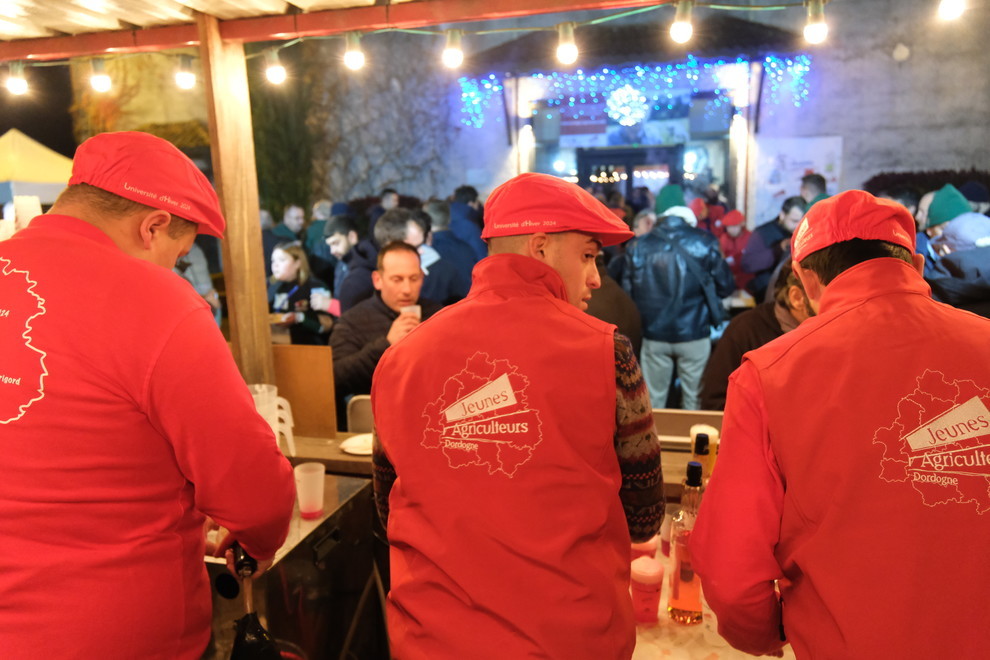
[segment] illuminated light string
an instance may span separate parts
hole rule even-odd
[[[707,61],[690,56],[683,62],[615,68],[605,67],[591,71],[533,73],[530,77],[544,83],[544,99],[548,107],[556,109],[562,116],[577,119],[585,116],[590,105],[603,106],[611,118],[622,125],[632,125],[648,117],[654,111],[673,110],[678,100],[686,93],[713,92],[713,98],[706,103],[706,116],[715,116],[727,105],[733,105],[733,90],[725,84],[724,79],[738,79],[739,68],[750,66],[750,61],[742,58],[731,60],[720,59]],[[810,94],[809,76],[812,68],[812,56],[804,54],[785,57],[769,55],[762,59],[769,113],[774,114],[774,107],[788,101],[798,108],[808,101]],[[487,111],[495,105],[501,107],[504,84],[495,74],[479,78],[463,77],[459,79],[461,103],[461,122],[468,127],[483,128]]]
[[[803,7],[807,9],[806,40],[813,44],[821,43],[827,37],[828,27],[825,16],[825,8],[831,0],[793,0],[771,4],[760,4],[701,2],[694,0],[677,0],[671,3],[632,9],[582,22],[566,22],[553,27],[500,28],[472,32],[458,30],[383,28],[369,31],[363,34],[397,32],[430,36],[443,36],[447,42],[442,54],[443,64],[449,68],[456,68],[464,62],[464,53],[461,45],[462,37],[469,34],[482,35],[513,32],[524,33],[543,31],[558,31],[558,53],[568,62],[574,62],[580,53],[575,37],[575,29],[645,13],[673,5],[675,14],[670,37],[679,42],[690,41],[692,31],[691,16],[693,7],[703,7],[709,10],[740,11],[765,11],[788,10]],[[297,38],[248,56],[249,60],[259,56],[265,58],[267,65],[266,75],[273,84],[280,84],[288,78],[285,69],[276,59],[279,50],[310,39],[345,39],[346,45],[343,59],[348,68],[359,71],[364,65],[364,54],[360,47],[360,32],[342,34]],[[8,73],[5,84],[11,94],[20,95],[28,92],[29,84],[24,74],[25,62],[8,62]],[[799,62],[787,67],[785,77],[792,79],[786,86],[799,88],[792,91],[797,106],[807,98],[807,90]],[[939,0],[938,15],[941,20],[957,20],[966,10],[966,0]],[[183,65],[175,80],[181,89],[191,89],[196,83],[191,67]],[[95,74],[98,81],[93,83],[102,91],[109,90],[111,83],[107,74]],[[68,62],[32,63],[28,66],[61,66]],[[483,105],[487,102],[485,95],[493,90],[487,88],[481,95]],[[464,111],[472,117],[478,114],[475,110]],[[698,81],[698,73],[692,73],[694,82]],[[474,125],[478,120],[473,119],[465,122]],[[94,63],[94,69],[103,65]],[[470,99],[469,105],[477,105]],[[466,85],[462,77],[462,88]]]

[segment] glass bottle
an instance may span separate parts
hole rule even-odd
[[[668,603],[668,614],[673,621],[687,625],[702,623],[701,585],[699,579],[693,569],[692,561],[688,544],[696,519],[701,500],[703,467],[698,461],[690,461],[687,467],[687,474],[681,499],[681,508],[674,518],[671,530],[672,561],[669,580],[670,592]]]
[[[702,480],[705,484],[710,477],[714,462],[715,457],[708,433],[699,433],[695,436],[692,459],[702,464]]]

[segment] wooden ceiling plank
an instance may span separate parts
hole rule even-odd
[[[222,38],[247,42],[276,40],[312,36],[325,36],[353,30],[368,31],[387,28],[414,28],[469,21],[491,20],[549,13],[583,10],[616,10],[669,3],[673,0],[501,0],[497,3],[486,0],[425,0],[389,6],[376,6],[267,17],[220,21],[219,26]],[[51,37],[36,39],[21,39],[0,43],[0,61],[15,59],[51,60],[107,52],[135,52],[184,47],[190,43],[189,32],[177,25],[165,28],[158,27],[135,31],[112,31],[63,37]],[[205,4],[199,0],[182,0],[185,6]]]

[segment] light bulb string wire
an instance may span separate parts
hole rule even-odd
[[[694,7],[714,10],[735,11],[769,11],[786,10],[809,5],[807,0],[795,0],[767,5],[739,4],[694,2]],[[583,27],[597,25],[654,11],[668,7],[676,8],[678,2],[672,1],[663,4],[631,9],[601,17],[572,23],[575,30]],[[252,60],[263,56],[270,51],[277,53],[282,50],[310,40],[329,40],[346,39],[347,32],[339,34],[320,36],[297,37],[275,45],[267,46],[256,52],[244,54],[246,60]],[[501,28],[494,28],[470,31],[459,28],[463,37],[515,33],[557,32],[557,25],[544,26]],[[447,29],[421,29],[385,27],[360,33],[366,35],[389,33],[400,33],[427,36],[445,36]],[[71,61],[49,61],[23,62],[25,69],[37,67],[69,66]],[[153,54],[179,59],[190,56],[186,53],[177,53],[158,52]],[[150,53],[126,53],[113,55],[114,59],[146,55]],[[89,62],[95,59],[105,60],[111,58],[100,56],[86,58]],[[826,6],[833,0],[821,0],[822,7]]]

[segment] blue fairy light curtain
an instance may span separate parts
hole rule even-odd
[[[685,97],[707,92],[710,98],[706,112],[717,113],[733,105],[733,96],[741,85],[745,85],[750,61],[742,58],[734,60],[702,60],[689,56],[685,62],[598,69],[586,71],[538,73],[530,75],[544,87],[543,102],[548,109],[558,109],[563,119],[580,119],[588,113],[597,113],[603,108],[611,121],[626,127],[675,111]],[[812,57],[803,54],[790,57],[766,56],[762,61],[764,76],[766,110],[772,114],[776,105],[788,102],[799,108],[808,100]],[[463,77],[458,80],[461,97],[461,122],[468,127],[483,128],[486,114],[493,103],[500,104],[504,81],[492,74],[479,78]],[[500,113],[495,121],[502,121]],[[737,100],[735,105],[745,105]]]

